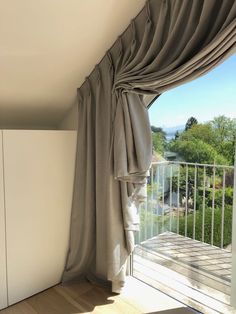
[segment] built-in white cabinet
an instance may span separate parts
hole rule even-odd
[[[0,135],[0,309],[12,304],[50,287],[60,282],[65,263],[68,248],[71,206],[72,200],[76,144],[76,131],[41,131],[3,130]]]

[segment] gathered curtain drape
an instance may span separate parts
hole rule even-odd
[[[159,95],[165,91],[202,75],[217,65],[235,51],[236,21],[236,1],[232,0],[150,0],[112,47],[78,90],[78,108],[79,106],[77,153],[69,249],[66,267],[63,276],[63,282],[87,276],[98,278],[103,281],[111,281],[113,292],[119,292],[124,283],[127,259],[134,247],[134,231],[138,229],[139,220],[137,210],[139,204],[145,197],[145,189],[146,177],[151,163],[152,151],[151,133],[147,109],[144,103],[143,95],[148,94]]]

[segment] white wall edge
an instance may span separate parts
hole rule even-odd
[[[4,172],[3,162],[4,164],[3,155],[3,132],[1,129],[0,134],[0,310],[8,306],[7,280],[7,270],[6,255],[7,257],[6,250],[6,217],[5,202],[4,181]]]

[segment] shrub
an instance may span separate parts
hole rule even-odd
[[[224,247],[231,244],[232,238],[232,206],[226,205],[224,213],[224,241],[223,243]],[[214,238],[213,244],[220,247],[221,243],[221,229],[222,211],[219,207],[214,210],[214,233],[213,240]],[[204,242],[211,244],[211,234],[212,212],[212,208],[206,208],[205,211],[204,235]],[[202,220],[203,214],[202,210],[196,212],[196,216],[195,239],[201,241],[202,241]],[[193,239],[193,214],[189,214],[187,218],[187,236]],[[179,232],[181,235],[185,235],[185,217],[181,217],[179,223]],[[173,232],[177,232],[174,229]]]
[[[233,203],[233,188],[231,187],[227,187],[225,190],[225,204],[230,205],[234,204]],[[219,189],[215,190],[215,198],[214,196],[215,203],[215,207],[219,207],[220,208],[222,207],[223,189]],[[211,188],[207,198],[206,199],[206,206],[210,207],[212,206],[213,196],[213,192]]]

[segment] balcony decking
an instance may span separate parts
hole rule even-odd
[[[205,243],[190,239],[180,235],[171,232],[167,232],[142,243],[142,246],[147,249],[171,258],[182,263],[190,266],[203,272],[206,272],[217,278],[219,278],[226,282],[230,282],[231,274],[231,261],[232,255],[229,251],[215,247]]]
[[[229,251],[170,232],[166,232],[145,241],[136,247],[134,257],[133,270],[134,276],[146,282],[180,300],[204,313],[236,313],[229,305],[230,301],[231,256]]]

